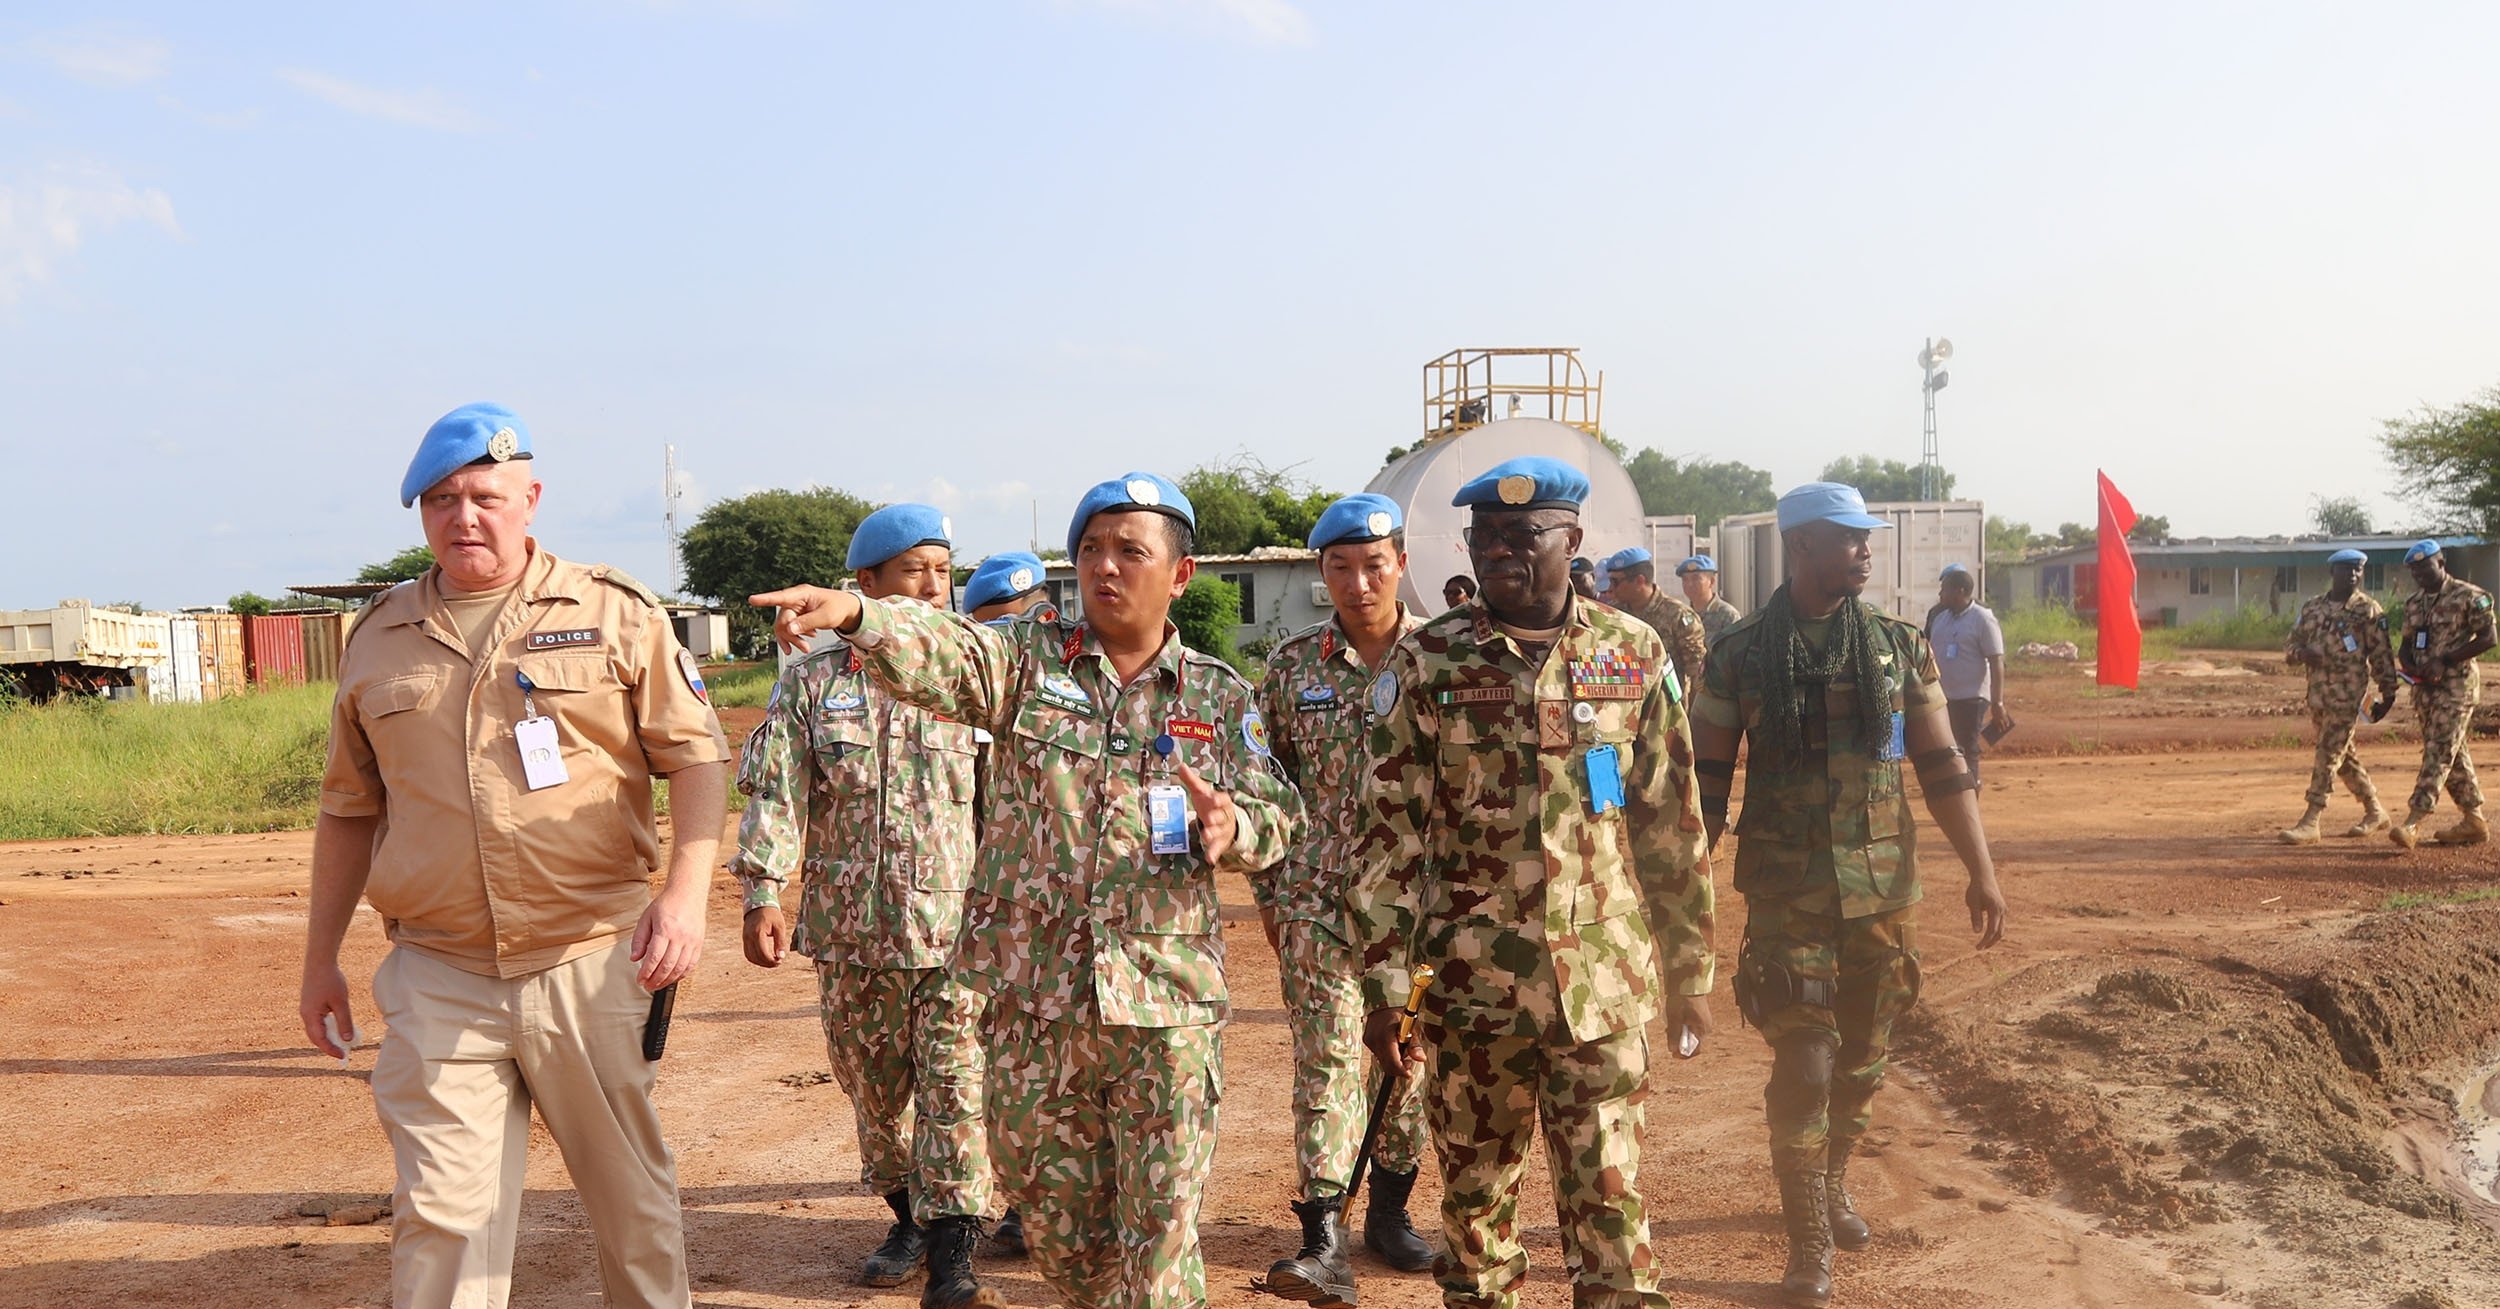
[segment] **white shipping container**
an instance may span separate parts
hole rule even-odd
[[[172,615],[169,620],[170,676],[166,684],[150,684],[150,699],[196,704],[203,699],[198,622],[192,615]]]
[[[1863,597],[1878,608],[1919,624],[1936,600],[1938,575],[1949,562],[1969,567],[1985,593],[1983,550],[1985,513],[1981,501],[1887,502],[1868,505],[1868,512],[1893,524],[1869,535],[1874,571]],[[1784,556],[1775,512],[1728,516],[1717,531],[1723,595],[1748,615],[1767,601],[1784,579]]]

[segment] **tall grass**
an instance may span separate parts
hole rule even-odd
[[[2292,613],[2274,614],[2259,606],[2249,606],[2235,612],[2215,614],[2173,627],[2151,627],[2144,630],[2144,654],[2153,657],[2172,657],[2188,649],[2280,651],[2297,616]],[[2062,606],[2040,605],[1999,616],[2009,653],[2026,643],[2074,642],[2085,660],[2096,656],[2097,629]]]
[[[97,835],[188,834],[275,830],[310,826],[316,814],[333,686],[321,682],[199,704],[149,704],[80,700],[0,708],[0,840]]]
[[[766,704],[777,677],[776,661],[766,660],[759,662],[723,665],[706,671],[705,677],[712,704],[720,708],[761,708]]]

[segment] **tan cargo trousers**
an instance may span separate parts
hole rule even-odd
[[[656,1068],[640,1051],[650,998],[635,981],[636,968],[621,938],[618,944],[535,974],[506,980],[470,973],[414,950],[396,947],[375,972],[373,993],[387,1028],[371,1083],[378,1116],[393,1144],[397,1168],[392,1241],[392,1290],[395,1309],[501,1309],[507,1302],[523,1192],[530,1109],[533,1103],[561,1151],[596,1240],[606,1305],[687,1309],[691,1302],[674,1168],[651,1098]]]

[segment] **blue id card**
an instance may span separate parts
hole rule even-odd
[[[1890,716],[1888,735],[1878,754],[1878,760],[1887,762],[1901,760],[1905,755],[1905,713],[1896,710]]]
[[[1625,799],[1620,770],[1619,748],[1612,744],[1602,744],[1591,748],[1584,757],[1592,813],[1600,815],[1612,809],[1624,807]]]

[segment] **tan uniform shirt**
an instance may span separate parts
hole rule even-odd
[[[379,596],[355,626],[342,661],[321,800],[321,812],[340,817],[381,816],[366,893],[395,941],[477,974],[510,977],[536,972],[591,952],[632,928],[649,901],[649,874],[660,864],[651,777],[730,758],[718,721],[654,596],[620,571],[564,562],[532,543],[532,558],[480,651],[470,652],[443,602],[439,569]],[[516,672],[530,678],[537,714],[553,719],[568,781],[533,792],[526,783],[514,725],[526,715]]]

